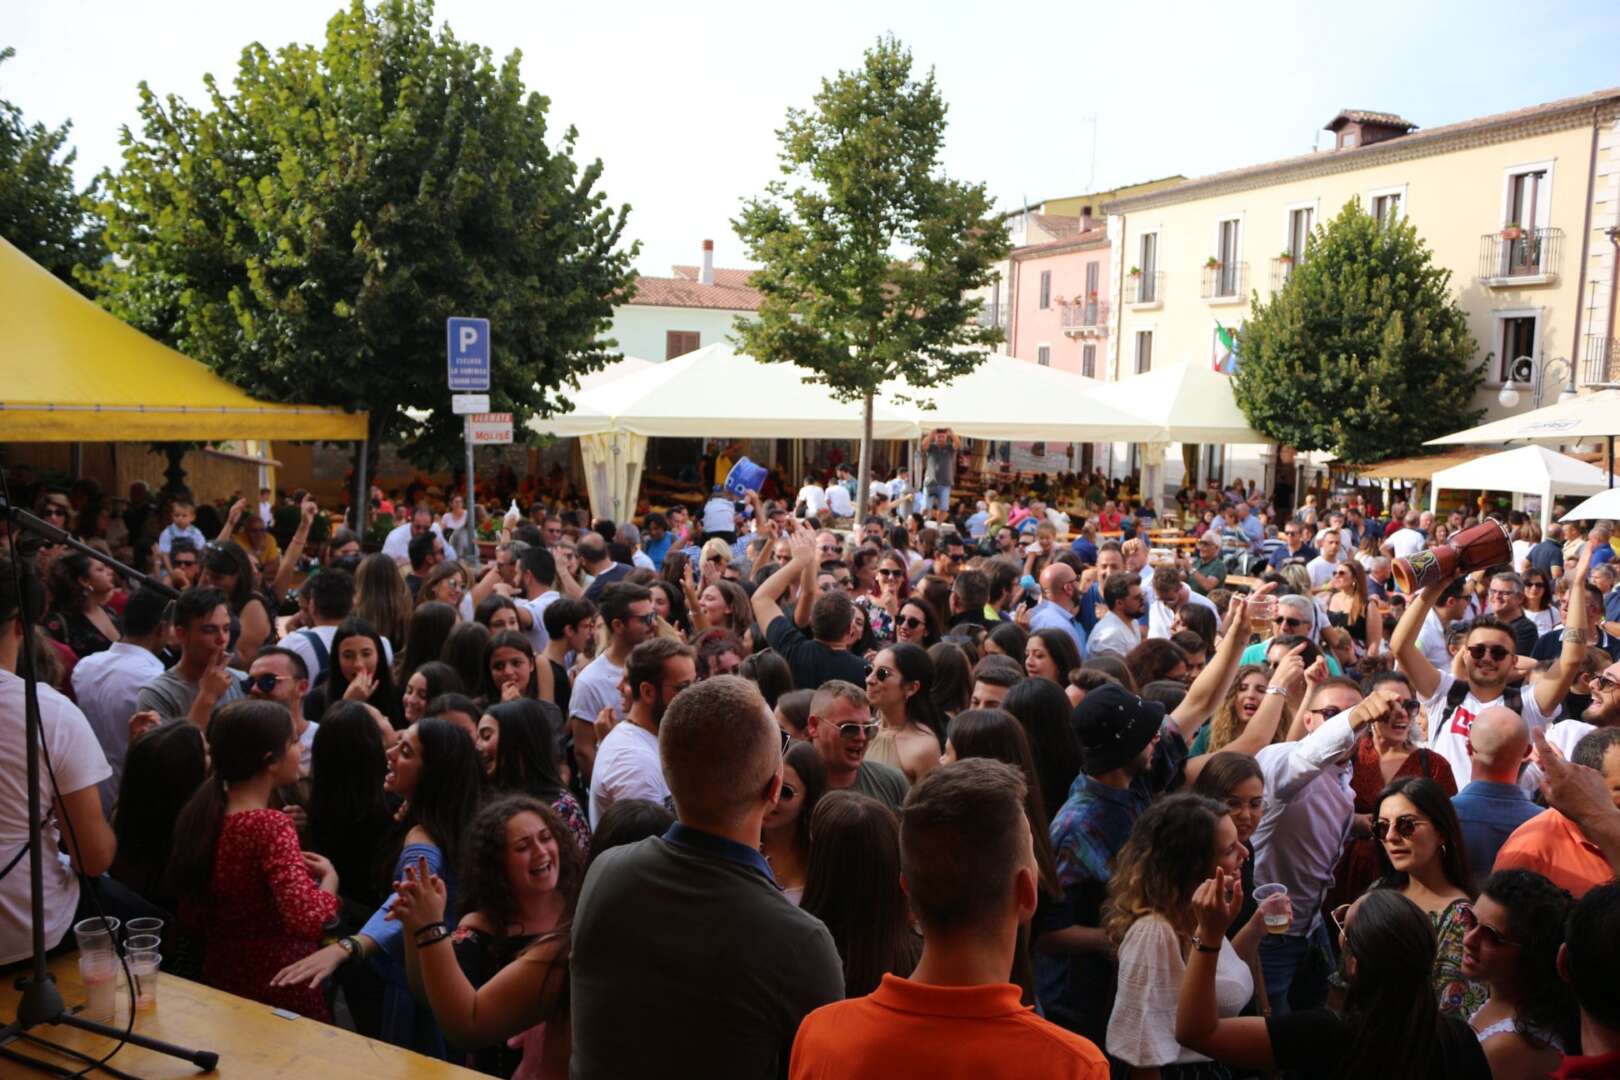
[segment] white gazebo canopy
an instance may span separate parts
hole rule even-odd
[[[1158,437],[1154,423],[1103,400],[1103,384],[1087,377],[994,353],[972,371],[939,388],[914,389],[902,382],[886,385],[881,400],[887,400],[896,411],[914,419],[918,433],[947,426],[960,436],[979,439],[1062,442],[1147,441]],[[918,402],[932,403],[931,410]]]
[[[1584,439],[1620,436],[1620,388],[1608,388],[1550,405],[1428,441],[1428,445],[1441,445],[1525,441],[1573,444]]]
[[[1610,477],[1597,467],[1538,445],[1529,445],[1479,458],[1436,472],[1431,479],[1430,510],[1438,510],[1438,494],[1441,489],[1499,491],[1540,496],[1540,524],[1544,530],[1550,522],[1554,495],[1593,495],[1610,487]]]

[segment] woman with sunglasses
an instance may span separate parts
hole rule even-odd
[[[1563,623],[1556,600],[1555,591],[1548,576],[1540,570],[1533,568],[1523,575],[1523,614],[1535,623],[1539,634],[1546,634],[1559,628]]]
[[[1572,903],[1571,895],[1534,871],[1510,869],[1489,876],[1474,906],[1464,941],[1462,974],[1484,983],[1490,991],[1487,1001],[1469,1018],[1497,1080],[1543,1077],[1556,1068],[1566,1048],[1574,1045],[1579,1032],[1578,1012],[1569,987],[1558,971],[1558,959]]]
[[[1241,1071],[1291,1070],[1301,1075],[1386,1080],[1490,1080],[1491,1070],[1471,1030],[1461,1021],[1441,1014],[1428,987],[1436,942],[1429,921],[1418,907],[1394,890],[1373,890],[1343,911],[1338,944],[1345,987],[1342,1004],[1262,1017],[1222,1017],[1217,1010],[1218,951],[1204,943],[1219,939],[1235,921],[1243,903],[1235,874],[1219,872],[1199,886],[1191,899],[1200,945],[1189,952],[1177,1008],[1174,1037],[1184,1047]]]
[[[902,642],[879,652],[865,682],[868,699],[881,726],[869,741],[866,759],[901,769],[913,785],[939,762],[945,741],[945,719],[932,698],[934,671],[928,653],[918,646]]]
[[[1331,573],[1326,604],[1327,619],[1332,626],[1345,629],[1363,654],[1371,656],[1380,652],[1383,624],[1381,610],[1371,602],[1366,571],[1357,560],[1348,560],[1336,565]]]
[[[465,568],[459,561],[447,560],[433,566],[419,588],[416,599],[417,603],[439,602],[447,604],[457,610],[460,620],[471,621],[475,613],[468,598],[468,576]]]
[[[803,899],[811,851],[810,827],[816,807],[826,790],[826,769],[819,752],[812,743],[794,740],[783,757],[783,781],[778,803],[767,812],[763,823],[761,849],[771,867],[774,878],[788,900],[796,905]]]
[[[231,620],[231,647],[234,657],[232,665],[246,671],[262,646],[275,643],[275,630],[270,605],[259,590],[256,570],[246,551],[232,540],[223,540],[208,545],[201,554],[201,584],[221,591],[226,597]]]
[[[935,608],[919,596],[913,595],[901,604],[894,621],[894,642],[911,644],[927,649],[939,641],[941,636],[939,618]]]
[[[1370,679],[1367,694],[1382,689],[1398,690],[1402,696],[1399,705],[1363,728],[1355,743],[1350,781],[1355,803],[1351,831],[1324,906],[1330,910],[1359,896],[1386,871],[1372,830],[1378,802],[1392,782],[1409,777],[1422,777],[1438,783],[1448,800],[1458,789],[1452,770],[1443,757],[1418,745],[1423,736],[1418,727],[1423,709],[1404,674],[1386,671]]]
[[[879,557],[876,569],[877,596],[860,595],[854,603],[866,613],[870,637],[881,646],[897,640],[897,620],[910,594],[908,564],[903,552],[890,548]]]
[[[1467,1019],[1486,999],[1486,987],[1467,979],[1462,973],[1463,937],[1475,918],[1470,897],[1467,858],[1458,820],[1445,789],[1431,779],[1408,775],[1390,782],[1376,800],[1371,828],[1381,873],[1374,887],[1398,890],[1428,915],[1437,939],[1431,986],[1442,1014]]]

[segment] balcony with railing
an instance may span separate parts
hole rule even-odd
[[[1558,228],[1524,228],[1510,226],[1482,236],[1477,279],[1480,284],[1495,288],[1513,288],[1557,283],[1563,234]]]
[[[1591,386],[1620,385],[1620,340],[1594,334],[1585,336],[1582,353],[1581,384]]]
[[[1094,298],[1086,298],[1063,306],[1061,316],[1062,331],[1068,336],[1081,337],[1105,334],[1108,318],[1108,303]]]
[[[1279,256],[1271,259],[1271,288],[1273,292],[1279,292],[1284,288],[1297,268],[1298,262],[1291,256]]]
[[[1136,308],[1147,308],[1162,306],[1165,274],[1161,271],[1128,275],[1126,287],[1126,303]]]
[[[1205,299],[1212,302],[1238,302],[1243,299],[1247,274],[1247,263],[1225,263],[1207,264],[1203,267],[1201,296]]]

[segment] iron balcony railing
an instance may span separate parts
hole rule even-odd
[[[1095,299],[1089,299],[1084,301],[1065,305],[1062,310],[1061,321],[1062,328],[1067,331],[1081,331],[1098,330],[1106,325],[1108,317],[1108,306],[1106,302]]]
[[[1582,356],[1582,384],[1587,385],[1620,385],[1620,340],[1594,335],[1585,335]]]
[[[1130,275],[1127,280],[1127,302],[1133,304],[1145,304],[1162,302],[1164,282],[1164,271],[1154,271]]]
[[[1247,274],[1247,264],[1242,262],[1205,265],[1202,278],[1202,298],[1207,299],[1226,299],[1240,297],[1244,291]]]
[[[1556,228],[1521,228],[1511,226],[1482,236],[1477,279],[1480,283],[1502,285],[1524,284],[1527,278],[1540,279],[1548,283],[1556,279],[1560,262],[1563,231]]]

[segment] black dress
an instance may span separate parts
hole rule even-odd
[[[455,932],[452,942],[459,966],[475,990],[481,988],[528,947],[550,935],[518,935],[499,940],[484,931],[463,927]],[[521,1063],[523,1055],[522,1043],[516,1048],[509,1047],[505,1039],[495,1045],[472,1051],[473,1065],[479,1072],[501,1077],[511,1077]],[[556,1015],[562,1016],[566,1003],[566,984],[565,980],[562,1003]],[[550,934],[568,933],[565,926]]]
[[[71,613],[53,612],[47,615],[41,624],[53,638],[69,647],[79,659],[112,647],[113,640],[107,638],[91,619],[80,610]],[[111,609],[103,607],[103,611],[122,634],[121,620]]]

